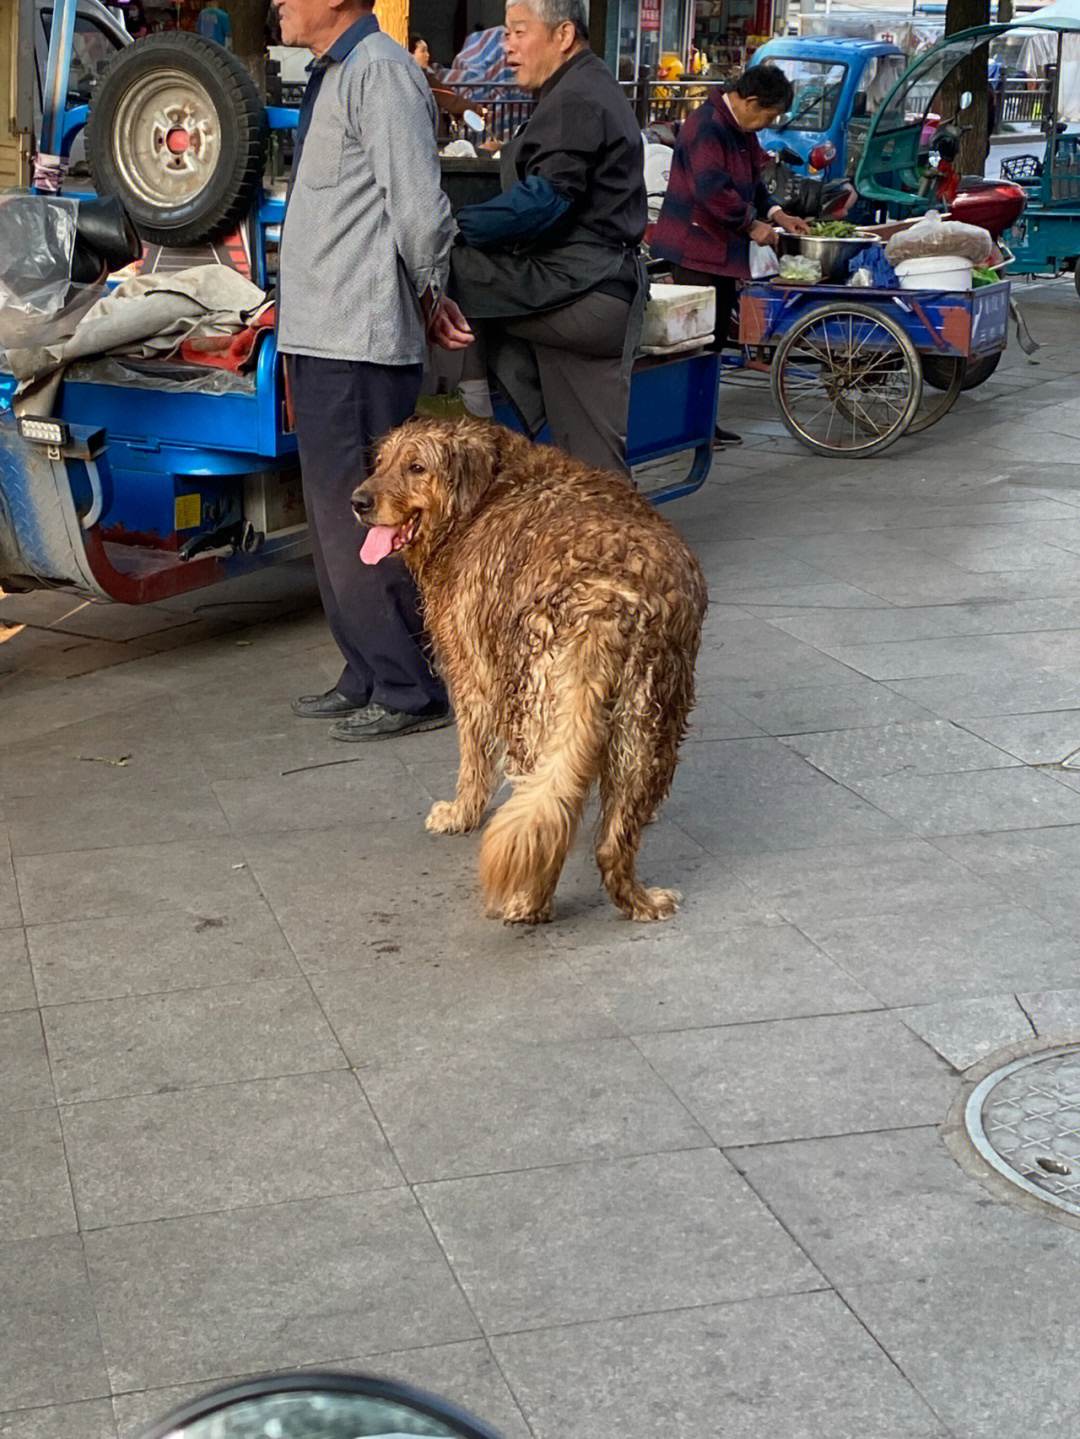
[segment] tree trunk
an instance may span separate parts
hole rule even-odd
[[[940,90],[933,106],[944,120],[958,119],[962,125],[971,127],[962,137],[957,167],[961,174],[983,174],[988,151],[989,89],[987,75],[988,48],[984,43],[960,66]],[[990,0],[947,0],[945,35],[989,23]],[[970,106],[961,112],[960,101],[964,91],[970,91],[973,98]]]
[[[266,23],[270,0],[224,0],[220,7],[228,13],[232,25],[231,38],[233,51],[249,70],[258,85],[261,94],[265,96]]]
[[[269,0],[225,0],[221,7],[226,9],[232,24],[232,47],[235,54],[246,66],[258,85],[261,94],[265,95],[266,22],[269,8]],[[407,44],[409,17],[409,0],[377,0],[376,13],[382,29],[403,45]]]
[[[409,26],[409,0],[377,0],[375,8],[377,18],[382,29],[403,46],[407,46]]]

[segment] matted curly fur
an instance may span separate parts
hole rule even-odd
[[[634,872],[642,830],[669,789],[694,696],[693,671],[707,599],[701,567],[677,533],[628,482],[494,425],[471,419],[445,421],[413,419],[383,441],[374,473],[352,494],[353,509],[369,530],[361,555],[370,563],[399,550],[417,580],[427,624],[456,712],[461,751],[456,799],[435,804],[426,822],[432,832],[467,832],[479,826],[494,792],[498,763],[503,758],[514,791],[487,825],[481,848],[481,877],[490,912],[512,923],[550,919],[554,890],[594,780],[602,805],[594,853],[605,885],[617,908],[636,920],[656,920],[673,914],[680,896],[673,890],[642,887]]]

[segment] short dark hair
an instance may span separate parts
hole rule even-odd
[[[792,83],[780,68],[767,62],[746,68],[728,90],[743,99],[754,99],[763,108],[787,111],[793,102],[794,90]]]
[[[421,43],[426,43],[423,36],[417,33],[410,33],[408,36],[408,49],[411,55]]]

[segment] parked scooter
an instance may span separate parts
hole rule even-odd
[[[786,213],[798,218],[835,220],[844,218],[858,198],[854,186],[846,179],[825,181],[821,175],[835,156],[835,149],[831,142],[825,142],[813,148],[806,160],[790,147],[784,146],[778,151],[770,151],[771,160],[762,177],[766,187]],[[794,167],[808,164],[810,173],[802,173]]]
[[[272,1376],[231,1384],[185,1404],[143,1430],[139,1439],[271,1439],[361,1439],[361,1435],[379,1439],[500,1439],[495,1431],[455,1407],[411,1387],[358,1374],[310,1371]]]

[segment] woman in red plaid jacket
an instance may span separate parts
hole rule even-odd
[[[680,284],[710,285],[716,290],[716,349],[725,343],[737,292],[737,280],[749,278],[749,242],[776,247],[777,229],[806,232],[806,221],[787,215],[771,198],[760,177],[769,160],[755,134],[774,123],[792,104],[793,88],[785,74],[775,66],[764,64],[746,69],[726,92],[715,87],[707,100],[689,116],[680,129],[663,206],[649,238],[650,254],[671,262],[673,280]],[[737,445],[741,437],[717,427],[717,442]]]

